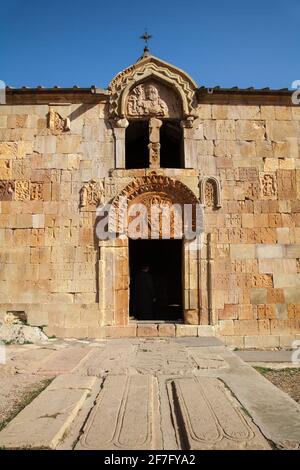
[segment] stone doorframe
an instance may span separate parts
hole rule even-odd
[[[129,248],[128,237],[124,234],[115,238],[99,241],[99,274],[98,278],[100,315],[103,325],[126,326],[129,321]],[[191,241],[183,240],[182,278],[184,323],[189,324],[208,324],[207,282],[206,278],[207,268],[207,248],[205,244],[195,249],[191,249]],[[136,179],[123,190],[119,194],[112,202],[112,207],[116,207],[121,198],[125,197],[131,202],[140,197],[157,192],[158,198],[162,194],[173,199],[174,203],[183,202],[195,204],[199,202],[194,193],[185,185],[177,180],[159,175],[152,175]],[[113,211],[112,215],[109,219],[109,226],[114,227],[119,226],[115,219],[117,211]],[[122,206],[118,212],[122,214]]]

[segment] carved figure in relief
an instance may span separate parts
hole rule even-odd
[[[168,107],[165,101],[160,98],[158,89],[155,85],[151,84],[144,85],[142,84],[135,87],[132,91],[128,99],[128,114],[132,116],[146,116],[150,115],[159,116],[168,116]]]
[[[8,181],[4,180],[6,181],[0,181],[0,201],[7,201],[12,200],[13,195],[14,191],[14,184],[12,181]]]
[[[70,130],[70,120],[67,118],[62,118],[59,113],[58,113],[51,109],[49,112],[48,117],[48,125],[49,129],[55,133],[59,133],[64,132]]]
[[[262,179],[262,190],[263,196],[275,196],[276,194],[276,184],[274,178],[274,176],[270,174],[265,174]]]

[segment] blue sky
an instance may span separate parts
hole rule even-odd
[[[139,37],[147,26],[153,37],[150,46],[153,54],[183,69],[190,74],[199,85],[230,87],[234,86],[247,87],[251,86],[281,88],[291,86],[292,81],[300,79],[299,54],[300,34],[300,0],[253,0],[249,1],[235,0],[213,0],[209,1],[195,0],[153,0],[144,2],[136,0],[47,0],[36,1],[30,0],[0,0],[1,10],[0,43],[0,80],[13,87],[42,85],[66,87],[76,85],[84,87],[94,85],[105,88],[116,73],[134,62],[142,54],[143,45]]]

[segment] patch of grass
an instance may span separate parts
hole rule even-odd
[[[9,415],[4,421],[0,422],[0,431],[7,426],[10,421],[14,418],[28,405],[47,387],[48,387],[54,378],[53,376],[52,378],[46,379],[42,381],[32,390],[24,394],[21,401],[17,404],[16,405]]]
[[[273,370],[274,369],[258,366],[253,366],[253,368],[263,375]]]

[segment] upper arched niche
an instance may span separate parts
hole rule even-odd
[[[195,111],[195,92],[197,85],[190,76],[178,68],[150,55],[150,56],[143,57],[134,64],[118,74],[111,82],[109,86],[110,93],[109,111],[110,117],[117,119],[121,119],[125,117],[136,118],[147,116],[152,116],[174,118],[186,118],[194,115]]]

